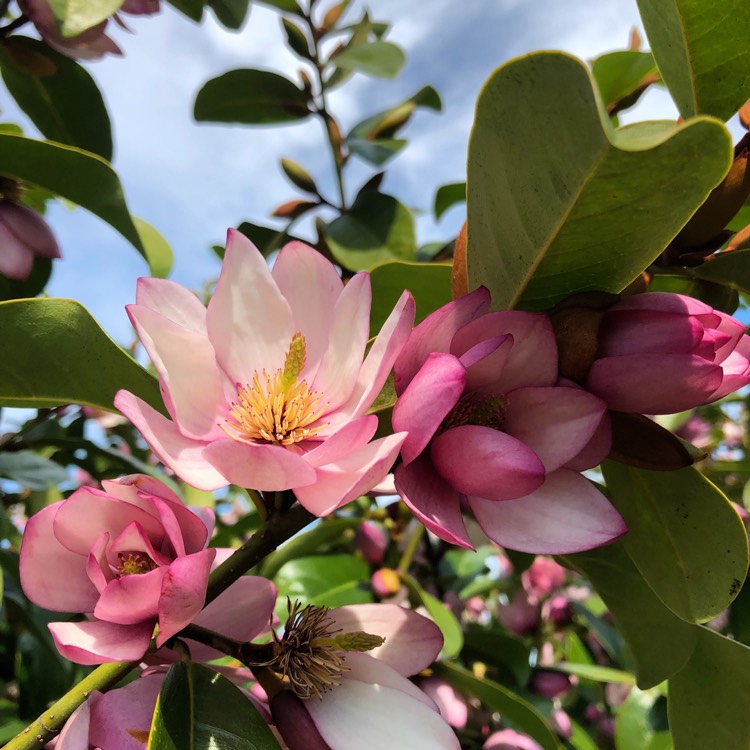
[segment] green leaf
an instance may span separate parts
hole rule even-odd
[[[551,668],[552,669],[593,681],[607,683],[614,683],[630,685],[635,685],[635,679],[633,675],[624,671],[592,664],[578,664],[567,662],[555,663]]]
[[[617,709],[615,729],[615,742],[618,750],[667,750],[673,747],[669,733],[654,725],[652,717],[656,703],[665,700],[658,690],[642,691],[634,687],[623,704]]]
[[[11,479],[31,490],[43,490],[66,481],[68,477],[67,473],[63,467],[53,461],[49,460],[30,450],[0,453],[0,476]]]
[[[12,43],[4,45],[0,51],[0,69],[8,91],[42,134],[47,138],[97,154],[109,162],[112,158],[112,140],[110,119],[100,91],[91,75],[75,61],[55,51],[40,41],[20,36],[13,36]],[[54,68],[54,73],[36,75],[14,61],[19,54],[24,55],[40,55],[49,60]]]
[[[124,0],[49,0],[49,5],[56,19],[61,35],[66,38],[77,36],[108,18],[118,11],[123,4]]]
[[[611,500],[625,519],[630,531],[623,539],[624,548],[656,595],[677,615],[688,622],[706,622],[724,611],[739,592],[748,570],[748,539],[744,524],[725,496],[707,479],[693,467],[667,472],[642,470],[612,462],[605,462],[603,470]]]
[[[476,660],[508,672],[519,686],[526,686],[531,673],[530,658],[530,648],[521,639],[510,634],[497,626],[485,627],[470,623],[464,634],[465,643],[462,652],[462,660]]]
[[[246,69],[241,69],[228,72],[207,82],[198,93],[195,101],[194,116],[197,121],[235,123],[261,125],[299,121],[306,118],[310,113],[307,102],[307,94],[289,79],[270,71]]]
[[[746,579],[745,583],[739,594],[732,604],[730,611],[730,628],[734,639],[750,646],[750,585]]]
[[[672,613],[659,599],[645,581],[625,551],[622,542],[616,542],[601,548],[561,558],[589,579],[611,612],[620,631],[631,649],[636,665],[637,684],[644,689],[659,684],[683,667],[689,658],[695,645],[697,627],[685,622]]]
[[[303,29],[295,23],[284,17],[281,18],[282,26],[286,36],[287,46],[300,57],[306,60],[310,60],[310,46],[306,35]]]
[[[436,193],[434,205],[434,211],[435,217],[438,221],[448,209],[455,205],[466,201],[466,182],[457,182],[443,185],[439,187]]]
[[[394,260],[413,260],[416,250],[414,219],[409,209],[392,196],[374,191],[366,191],[359,195],[348,212],[337,218],[327,225],[326,239],[336,260],[348,269],[356,271],[369,270],[380,264]]]
[[[580,61],[561,53],[543,52],[519,58],[500,68],[486,84],[479,98],[469,149],[467,191],[469,288],[485,284],[491,291],[495,309],[519,308],[544,310],[575,291],[597,289],[617,293],[654,260],[728,171],[732,158],[732,140],[723,125],[705,117],[680,125],[664,122],[636,124],[614,131],[596,96],[588,70]]]
[[[240,29],[247,17],[250,5],[250,0],[208,0],[208,5],[213,11],[220,23],[228,29],[236,30]]]
[[[204,0],[167,0],[171,6],[175,8],[193,21],[198,22],[202,20],[204,8]]]
[[[166,278],[172,269],[173,261],[173,254],[171,248],[163,236],[149,223],[137,217],[132,217],[143,246],[151,275],[161,278]]]
[[[295,236],[288,234],[282,229],[280,230],[275,228],[258,225],[250,222],[243,222],[236,228],[242,233],[251,240],[262,254],[267,255],[271,252],[287,242],[294,240],[303,241]],[[222,246],[220,258],[223,258],[224,249]]]
[[[406,61],[406,57],[401,48],[392,43],[378,40],[356,46],[352,46],[344,50],[331,61],[338,68],[360,72],[371,76],[383,78],[395,78],[398,74]]]
[[[24,280],[13,280],[0,275],[0,301],[35,297],[43,291],[50,277],[52,268],[52,259],[36,257],[29,277]]]
[[[592,73],[597,85],[599,92],[607,111],[611,111],[614,106],[633,94],[644,84],[644,80],[654,77],[658,78],[658,72],[653,57],[651,53],[631,50],[621,50],[599,56],[592,62]]]
[[[148,750],[206,750],[211,747],[226,750],[281,750],[268,725],[254,706],[236,686],[216,672],[199,664],[180,662],[170,668],[158,697],[148,743]]]
[[[120,389],[126,389],[164,413],[158,382],[142,368],[103,331],[85,308],[75,301],[63,299],[36,299],[0,302],[0,328],[3,332],[3,348],[13,355],[0,358],[0,406],[40,408],[70,403],[84,404],[112,411],[114,394]]]
[[[692,276],[717,283],[746,294],[750,293],[750,249],[742,249],[727,253],[723,253],[710,257],[708,261],[690,270]]]
[[[638,0],[639,10],[649,42],[663,79],[684,119],[700,114],[709,114],[726,121],[747,101],[750,90],[750,50],[747,44],[747,30],[750,26],[750,4],[737,0],[716,0],[707,6],[704,0]]]
[[[269,6],[281,11],[302,15],[300,7],[296,0],[255,0],[263,5]]]
[[[404,291],[408,289],[413,295],[416,305],[416,323],[420,322],[431,313],[451,301],[451,266],[442,264],[425,264],[393,262],[376,266],[371,272],[372,298],[370,336],[376,336]]]
[[[599,750],[599,746],[591,738],[583,728],[583,727],[571,719],[571,735],[568,739],[568,742],[574,750]],[[656,750],[655,748],[651,750]]]
[[[675,747],[681,750],[705,750],[710,747],[725,750],[746,750],[750,745],[750,724],[746,710],[750,702],[750,650],[747,646],[728,639],[708,629],[700,627],[697,645],[688,663],[669,683],[669,723],[674,739]]]
[[[279,591],[279,601],[285,607],[284,598],[300,600],[303,605],[310,603],[331,608],[351,604],[372,602],[369,567],[362,560],[346,554],[301,557],[283,564],[276,575],[275,582]]]
[[[352,138],[347,140],[347,144],[350,152],[360,157],[371,164],[376,166],[380,166],[394,156],[406,146],[408,141],[404,139],[379,139],[369,140],[361,138]]]
[[[531,736],[546,750],[559,750],[560,746],[551,730],[540,713],[530,704],[503,686],[487,679],[478,679],[469,671],[453,663],[442,663],[434,665],[435,673],[463,692],[476,697],[489,708],[500,713],[503,718],[509,720],[521,730]]]
[[[95,155],[76,148],[51,142],[39,141],[8,133],[0,133],[0,173],[12,178],[33,183],[73,202],[85,208],[101,218],[124,236],[145,258],[145,252],[136,228],[129,213],[118,176],[107,162]]]

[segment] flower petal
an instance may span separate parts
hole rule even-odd
[[[199,489],[211,491],[227,486],[230,482],[215,469],[202,455],[205,443],[183,436],[174,423],[167,419],[143,401],[127,391],[120,390],[115,397],[115,405],[137,428],[159,459],[187,483]]]
[[[34,254],[32,249],[18,238],[4,223],[0,220],[0,244],[2,251],[0,255],[0,274],[15,280],[26,280],[31,272],[34,260]]]
[[[504,502],[493,502],[470,496],[468,501],[480,525],[490,539],[504,547],[534,554],[566,554],[591,549],[609,543],[628,531],[621,516],[595,486],[575,471],[561,469],[548,476],[544,484],[535,492],[525,497]]]
[[[88,750],[91,746],[89,740],[90,712],[93,705],[101,695],[95,690],[89,698],[74,711],[66,722],[54,745],[54,750]]]
[[[195,294],[178,283],[171,280],[147,277],[138,279],[136,289],[136,305],[149,309],[178,325],[197,333],[201,333],[207,336],[206,308]]]
[[[422,456],[407,466],[402,464],[396,468],[394,477],[396,490],[406,504],[420,521],[432,532],[449,543],[475,549],[468,535],[461,513],[461,495],[446,483],[433,466],[429,456]]]
[[[540,487],[544,480],[545,473],[543,464],[533,450],[516,438],[489,427],[473,425],[461,425],[438,435],[431,444],[431,456],[435,467],[442,477],[454,488],[463,494],[474,495],[491,500],[509,500],[527,495]]]
[[[89,621],[85,622],[63,622],[49,623],[49,628],[59,652],[66,658],[78,664],[91,665],[121,661],[137,661],[144,656],[148,648],[153,631],[153,622],[147,622],[134,625],[122,625],[100,621]]]
[[[255,373],[264,369],[271,374],[283,366],[295,330],[290,307],[272,277],[265,259],[252,243],[238,231],[230,229],[228,233],[226,251],[219,279],[213,296],[208,306],[207,319],[208,333],[219,363],[234,383],[248,384]]]
[[[306,462],[316,468],[320,467],[338,460],[367,444],[374,436],[378,426],[378,418],[374,414],[355,419],[347,423],[338,431],[318,444],[310,440],[311,450],[304,454]]]
[[[445,418],[457,404],[465,388],[467,375],[464,365],[453,355],[439,352],[435,352],[430,354],[398,399],[393,410],[392,422],[394,430],[409,432],[402,449],[403,463],[408,464],[418,457],[426,447]]]
[[[111,581],[102,592],[94,610],[94,615],[98,619],[123,625],[131,625],[148,621],[153,626],[157,617],[163,579],[167,571],[167,567],[161,567],[142,574],[126,575]]]
[[[705,327],[698,319],[682,313],[657,313],[648,311],[622,310],[615,308],[605,315],[599,335],[599,347],[596,354],[599,358],[634,354],[651,353],[663,354],[670,353],[688,354],[701,343]]]
[[[612,429],[609,411],[607,411],[601,421],[588,444],[572,459],[566,463],[565,468],[571,469],[580,472],[598,466],[609,454],[611,450],[612,440]]]
[[[54,519],[64,501],[59,501],[44,508],[32,516],[27,523],[21,543],[20,567],[20,578],[23,591],[30,600],[39,606],[49,610],[68,612],[92,612],[98,598],[98,592],[86,573],[87,557],[73,552],[60,544],[54,533]]]
[[[465,699],[451,684],[440,678],[432,676],[420,680],[419,684],[422,691],[431,698],[437,706],[440,713],[450,725],[458,729],[463,729],[466,725],[468,718],[468,707]]]

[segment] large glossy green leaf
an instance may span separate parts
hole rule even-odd
[[[643,689],[652,687],[662,682],[683,667],[689,658],[695,645],[697,627],[685,622],[672,613],[653,592],[626,553],[620,541],[604,547],[562,558],[590,580],[612,614],[633,655],[638,685]]]
[[[397,45],[384,41],[378,40],[368,43],[350,47],[344,50],[332,60],[334,66],[348,70],[353,70],[373,76],[384,78],[393,78],[397,76],[406,61],[405,53]]]
[[[5,355],[0,360],[0,406],[41,408],[70,403],[84,404],[112,411],[114,394],[121,388],[131,391],[159,410],[164,410],[157,381],[142,368],[103,331],[85,308],[75,301],[63,299],[35,299],[0,302],[0,327]]]
[[[66,481],[68,477],[67,473],[61,465],[29,450],[16,451],[0,453],[0,477],[7,477],[17,482],[26,488],[33,490],[43,490]]]
[[[194,107],[194,118],[200,121],[263,125],[298,121],[307,117],[310,113],[307,102],[307,94],[292,81],[276,73],[264,70],[240,69],[228,72],[207,82],[197,94]]]
[[[152,275],[161,278],[168,276],[173,264],[173,254],[171,248],[164,237],[149,223],[137,217],[132,217],[143,245],[146,258]]]
[[[658,75],[655,63],[651,53],[632,50],[621,50],[600,55],[592,62],[592,72],[604,104],[608,111],[623,100],[633,95],[643,84],[645,79]]]
[[[404,291],[409,290],[416,301],[416,323],[420,322],[428,315],[451,300],[451,267],[443,264],[427,264],[392,262],[377,266],[371,270],[372,293],[371,324],[370,335],[375,337]]]
[[[706,750],[710,747],[725,750],[746,750],[750,745],[750,723],[747,718],[750,704],[750,648],[703,627],[699,627],[698,643],[688,664],[669,681],[669,722],[677,750]]]
[[[60,32],[63,37],[70,37],[77,36],[113,15],[123,4],[124,0],[49,0],[49,5],[57,21]]]
[[[76,148],[56,143],[36,140],[13,134],[0,132],[0,174],[40,186],[85,208],[101,218],[124,236],[145,257],[145,250],[127,207],[118,176],[108,163],[100,157]]]
[[[353,271],[369,270],[377,265],[394,260],[413,260],[416,252],[414,219],[409,209],[392,196],[374,191],[366,191],[359,195],[347,213],[335,219],[327,226],[326,239],[336,260]]]
[[[613,462],[605,462],[603,470],[611,500],[623,516],[630,530],[623,540],[624,547],[648,584],[667,607],[684,620],[697,623],[708,621],[726,609],[739,591],[748,569],[748,540],[744,524],[725,496],[707,479],[693,467],[668,472],[643,470]]]
[[[537,741],[546,750],[559,750],[560,747],[552,731],[536,708],[505,687],[487,679],[478,679],[469,671],[453,663],[435,664],[435,672],[462,692],[476,697],[487,707],[500,713],[501,717],[506,718]]]
[[[494,73],[481,92],[469,148],[467,198],[468,226],[468,269],[470,289],[484,284],[491,290],[494,308],[546,309],[573,292],[594,289],[618,292],[656,258],[730,168],[732,156],[732,141],[724,126],[711,118],[702,118],[680,125],[664,122],[642,123],[614,130],[593,89],[590,74],[581,62],[562,53],[542,52],[513,60]]]
[[[741,0],[713,0],[709,4],[704,0],[637,0],[641,16],[650,45],[664,81],[668,87],[683,117],[687,118],[700,114],[711,114],[723,120],[729,119],[750,96],[750,50],[747,43],[747,31],[750,27],[750,4]]]
[[[280,746],[267,724],[254,706],[236,686],[216,672],[199,664],[179,662],[171,667],[158,697],[148,743],[148,750],[206,750],[213,748],[224,750],[280,750]]]
[[[615,738],[617,750],[671,750],[672,742],[669,733],[654,720],[658,714],[654,706],[665,699],[659,690],[642,691],[635,687],[630,692],[624,703],[616,711]]]
[[[691,275],[698,278],[714,282],[746,294],[750,293],[750,249],[743,249],[727,253],[723,253],[713,256],[705,263],[689,271]]]
[[[247,17],[250,5],[250,0],[208,0],[208,5],[213,11],[220,23],[227,28],[235,30],[239,29],[243,24]]]
[[[0,49],[0,68],[6,87],[21,108],[46,138],[83,149],[112,161],[112,136],[109,116],[100,91],[94,80],[86,69],[73,60],[57,52],[38,40],[15,36],[10,44]],[[36,74],[16,62],[19,56],[41,55],[49,61],[54,71]]]

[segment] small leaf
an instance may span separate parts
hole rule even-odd
[[[438,221],[448,209],[455,205],[466,201],[466,182],[459,182],[457,183],[445,184],[438,188],[435,198],[434,207],[435,217]]]
[[[208,0],[208,5],[213,11],[220,23],[228,29],[236,30],[240,29],[247,17],[250,5],[250,0]]]
[[[608,112],[643,87],[645,83],[658,80],[658,72],[651,53],[628,50],[622,50],[601,55],[592,62],[592,72],[602,99]]]
[[[66,481],[68,477],[64,467],[29,450],[0,453],[0,476],[14,480],[24,487],[33,490],[43,490]]]
[[[115,412],[113,405],[114,394],[121,388],[132,392],[160,411],[164,409],[157,381],[142,368],[101,329],[85,308],[75,301],[62,299],[37,299],[0,302],[0,328],[3,332],[3,348],[12,355],[0,359],[0,406],[40,408],[72,403],[84,404]]]
[[[303,241],[292,235],[288,234],[282,229],[278,229],[259,225],[249,222],[243,222],[237,227],[239,231],[251,240],[262,254],[267,255],[274,250],[290,241]],[[223,258],[224,249],[222,246],[220,258]]]
[[[257,2],[274,8],[281,11],[292,13],[299,15],[303,15],[300,7],[296,0],[256,0]]]
[[[669,738],[668,732],[662,731],[653,725],[652,715],[657,702],[663,702],[664,698],[658,690],[642,691],[635,687],[629,693],[626,700],[616,711],[615,738],[617,750],[668,750],[671,746],[671,740],[666,745],[658,744]]]
[[[290,159],[286,158],[282,158],[280,163],[285,174],[294,185],[307,192],[317,195],[318,191],[314,180],[310,173],[297,163]]]
[[[310,48],[308,40],[303,29],[293,22],[286,18],[282,17],[282,24],[286,37],[288,46],[300,57],[306,60],[310,60]]]
[[[577,676],[581,678],[604,683],[613,683],[629,685],[635,685],[635,679],[633,675],[624,671],[592,664],[577,664],[569,662],[560,662],[549,668]]]
[[[197,94],[194,109],[194,116],[197,121],[235,123],[261,125],[299,121],[306,118],[310,113],[307,94],[289,79],[273,72],[261,70],[241,69],[231,71],[208,81]]]
[[[198,22],[202,20],[204,8],[204,0],[167,0],[171,6],[175,8],[193,21]]]
[[[165,239],[152,225],[137,217],[132,217],[144,248],[151,275],[160,278],[166,278],[172,269],[173,261],[173,254],[171,248]]]
[[[382,78],[395,78],[407,60],[403,51],[395,44],[378,40],[345,49],[331,61],[336,67],[355,71]]]
[[[320,201],[311,201],[300,199],[294,199],[281,204],[274,209],[271,216],[289,219],[295,219],[320,205]]]
[[[406,146],[408,141],[401,139],[384,139],[372,140],[354,138],[346,140],[350,152],[360,157],[374,166],[380,166],[394,156]]]
[[[58,23],[61,35],[66,38],[74,37],[95,26],[116,13],[123,4],[124,0],[49,0],[49,5]]]

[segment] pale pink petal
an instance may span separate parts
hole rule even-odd
[[[337,301],[330,327],[328,345],[312,384],[312,388],[322,395],[327,404],[325,413],[334,412],[350,398],[355,387],[362,363],[369,334],[369,323],[371,300],[371,287],[369,275],[365,273],[359,273],[348,282]]]
[[[115,397],[115,405],[136,427],[159,459],[187,483],[199,489],[211,491],[227,486],[230,482],[201,456],[206,443],[183,436],[174,423],[167,419],[143,401],[127,391],[120,390]]]
[[[275,261],[271,273],[280,291],[290,306],[295,329],[302,333],[306,341],[306,364],[302,377],[311,382],[328,344],[336,303],[344,288],[343,282],[332,264],[317,251],[301,242],[294,241],[284,246]]]
[[[405,433],[395,433],[367,444],[335,462],[315,470],[315,481],[305,486],[292,488],[300,503],[311,512],[319,516],[325,515],[368,492],[386,476],[396,459],[405,437]]]
[[[310,450],[304,454],[305,461],[312,466],[317,468],[338,460],[360,448],[370,441],[377,431],[378,423],[378,417],[374,415],[368,415],[353,420],[347,423],[338,431],[318,444],[313,441],[309,442]]]
[[[90,713],[93,704],[101,697],[101,693],[95,691],[86,701],[77,708],[66,722],[60,734],[54,744],[54,750],[89,750],[91,746],[89,741]]]
[[[518,439],[492,428],[475,425],[461,425],[440,434],[431,442],[431,455],[433,464],[441,476],[455,489],[464,494],[477,496],[492,500],[504,501],[528,495],[542,485],[545,474],[544,467],[538,456],[527,446]]]
[[[463,729],[466,725],[468,718],[468,707],[465,699],[451,684],[442,679],[435,677],[428,677],[420,680],[419,685],[422,691],[432,699],[437,706],[440,713],[447,722],[456,729]]]
[[[229,229],[226,250],[220,275],[213,297],[208,305],[207,322],[209,337],[215,349],[218,362],[234,383],[246,384],[250,382],[255,372],[265,369],[270,375],[283,366],[295,330],[290,307],[272,277],[265,259],[252,243],[238,231]]]
[[[86,573],[86,556],[72,552],[60,544],[54,533],[54,519],[64,501],[59,501],[44,508],[32,516],[27,523],[21,543],[20,568],[21,585],[27,597],[38,606],[54,611],[73,612],[91,612],[98,598],[98,592]]]
[[[42,215],[28,206],[10,201],[0,201],[0,224],[9,230],[20,242],[31,250],[34,255],[52,259],[61,257],[60,250],[55,235]],[[6,245],[2,245],[3,251]]]
[[[529,736],[515,731],[511,729],[504,729],[489,736],[481,750],[544,750],[541,746]]]
[[[720,318],[720,322],[717,329],[729,337],[723,345],[716,350],[714,362],[719,363],[723,362],[738,346],[745,336],[746,330],[746,326],[731,316],[721,312],[715,311]]]
[[[31,272],[34,260],[34,254],[30,247],[16,237],[5,224],[0,221],[0,274],[15,280],[26,280]]]
[[[394,474],[395,488],[403,500],[418,519],[432,532],[449,543],[475,549],[468,535],[461,512],[461,496],[456,490],[449,486],[437,472],[431,462],[429,456],[422,456],[407,466],[403,464],[397,467]]]
[[[439,628],[433,621],[413,611],[394,604],[358,604],[340,607],[330,610],[328,615],[342,632],[353,632],[362,631],[385,638],[384,644],[366,653],[371,657],[385,663],[402,675],[410,676],[419,672],[435,661],[443,645],[443,637]]]
[[[415,327],[394,366],[396,393],[401,394],[431,352],[450,352],[451,342],[456,332],[462,327],[486,311],[490,303],[490,292],[484,287],[480,287],[474,291],[447,304],[437,310]]]
[[[409,432],[402,449],[403,460],[406,465],[416,459],[426,447],[445,418],[457,404],[464,390],[466,383],[466,368],[457,358],[450,354],[435,352],[429,355],[420,369],[397,400],[393,410],[392,422],[394,430]]]
[[[227,417],[229,410],[224,394],[224,386],[213,348],[205,332],[197,332],[175,323],[148,308],[136,305],[128,305],[127,310],[131,320],[159,375],[162,391],[166,390],[174,419],[185,436],[205,440],[220,438],[225,435],[219,426]]]
[[[119,477],[114,480],[103,479],[101,483],[106,494],[137,506],[157,519],[159,514],[154,507],[149,496],[157,496],[182,505],[182,502],[176,493],[168,486],[154,477],[143,474],[135,474]]]
[[[148,648],[153,631],[153,622],[147,622],[134,625],[122,625],[100,621],[89,621],[85,622],[64,622],[50,623],[48,626],[59,652],[66,658],[78,664],[91,665],[121,661],[137,661],[144,656]]]
[[[277,491],[310,484],[315,481],[315,470],[299,455],[280,445],[247,443],[230,440],[211,443],[204,449],[203,456],[221,475],[226,477],[232,484],[264,491]]]
[[[153,626],[157,617],[163,580],[167,571],[167,567],[161,567],[142,574],[125,575],[111,581],[102,592],[94,610],[94,616],[99,619],[123,625],[131,625],[148,621]]]
[[[548,476],[544,484],[535,492],[523,498],[501,502],[494,502],[470,496],[468,501],[480,526],[491,539],[503,547],[535,554],[566,554],[586,550],[609,543],[628,531],[621,516],[593,484],[576,472],[561,468]]]
[[[586,446],[592,438],[607,410],[606,403],[582,389],[554,386],[522,388],[508,394],[504,412],[503,430],[518,439],[532,449],[542,461],[547,473],[556,470],[577,456]]]
[[[750,383],[750,362],[748,358],[750,354],[750,338],[744,335],[734,351],[725,358],[721,364],[723,375],[722,382],[706,401],[710,403],[719,399]]]
[[[166,279],[147,277],[138,278],[136,289],[136,304],[149,309],[178,325],[195,332],[207,335],[206,314],[206,309],[204,305],[195,294],[176,282]]]
[[[120,562],[118,553],[140,552],[145,553],[158,565],[169,565],[173,559],[156,550],[138,521],[133,521],[112,541],[106,552],[108,563],[116,567]],[[160,534],[158,540],[163,542],[163,535]]]

